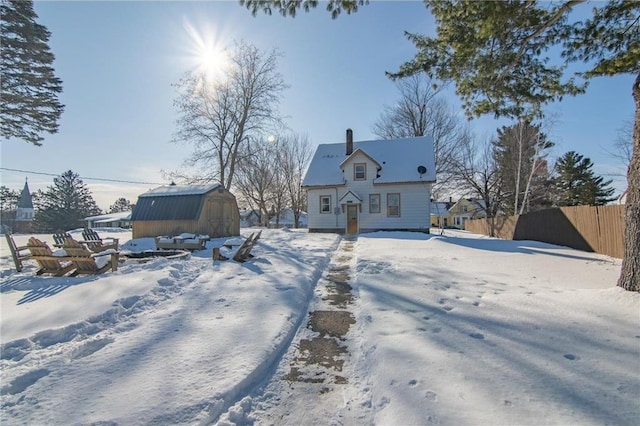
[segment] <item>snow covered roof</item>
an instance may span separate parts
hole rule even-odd
[[[99,215],[95,216],[85,217],[84,220],[88,221],[92,221],[96,223],[106,223],[121,220],[130,220],[132,212],[130,211],[124,211],[126,212],[121,212]]]
[[[150,190],[138,196],[140,197],[172,196],[181,195],[200,195],[205,194],[221,186],[220,182],[211,184],[201,185],[165,185]]]
[[[431,214],[438,215],[448,214],[449,213],[449,209],[448,207],[450,204],[446,202],[431,202],[430,205],[430,210]]]
[[[402,139],[363,141],[354,142],[352,157],[361,151],[381,166],[379,177],[375,179],[375,183],[435,182],[435,164],[432,138],[428,136]],[[303,182],[303,186],[331,186],[346,184],[340,165],[347,159],[345,143],[335,143],[333,144],[322,144],[318,146]],[[426,172],[421,175],[418,171],[419,166],[426,168]]]

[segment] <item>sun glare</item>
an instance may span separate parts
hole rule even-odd
[[[219,79],[223,77],[229,64],[229,59],[226,51],[219,39],[214,36],[213,32],[203,32],[199,31],[185,18],[183,25],[189,37],[190,46],[189,48],[191,65],[197,72],[205,75],[207,79],[211,81]]]

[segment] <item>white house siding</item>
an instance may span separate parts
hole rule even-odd
[[[320,189],[309,189],[307,202],[308,206],[308,213],[307,217],[308,221],[308,227],[310,231],[325,232],[335,232],[340,233],[344,232],[346,224],[346,214],[341,212],[337,217],[333,211],[329,214],[320,214],[320,196],[330,196],[332,210],[334,210],[337,204],[337,200],[346,192],[346,188],[322,188]],[[309,213],[314,211],[314,214]]]
[[[320,212],[320,196],[329,195],[332,201],[332,208],[340,208],[339,214],[322,214],[308,215],[308,226],[310,231],[323,232],[336,232],[343,233],[346,229],[346,209],[342,212],[341,206],[336,203],[336,189],[338,200],[350,190],[362,198],[362,207],[358,214],[359,232],[368,232],[376,230],[411,230],[428,232],[430,224],[430,186],[426,184],[394,184],[374,185],[369,182],[356,182],[349,187],[313,189],[308,189],[308,212]],[[401,193],[400,217],[387,217],[387,197],[389,193]],[[380,213],[369,213],[369,194],[380,194]]]

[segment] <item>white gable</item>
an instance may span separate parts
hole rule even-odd
[[[381,140],[354,142],[354,154],[360,150],[381,165],[380,176],[372,182],[380,183],[435,182],[435,167],[433,143],[429,136],[391,140]],[[347,159],[345,143],[319,145],[312,160],[303,182],[303,186],[328,186],[343,185],[345,181],[340,165]],[[421,175],[418,170],[419,166],[423,166],[427,171]]]

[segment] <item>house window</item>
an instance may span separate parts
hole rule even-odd
[[[391,193],[387,195],[387,217],[400,217],[400,193]]]
[[[320,196],[320,213],[331,213],[331,196]]]
[[[369,197],[369,213],[380,213],[380,194],[370,194]]]
[[[354,180],[366,180],[366,163],[357,163],[355,164],[354,165]]]

